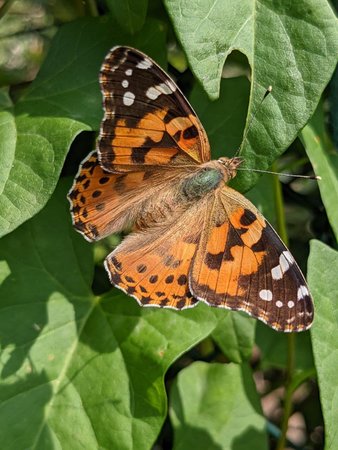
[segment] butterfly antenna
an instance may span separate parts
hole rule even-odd
[[[240,147],[239,147],[234,156],[238,156],[241,151],[244,144],[246,140],[248,133],[255,118],[260,109],[263,102],[272,91],[272,86],[270,85],[266,90],[260,102],[257,106],[248,123],[248,125],[245,129]],[[321,180],[321,176],[311,175],[295,175],[295,174],[275,172],[266,170],[255,169],[242,167],[238,167],[236,170],[256,172],[262,173],[266,173],[275,175],[288,176],[286,177],[300,178],[317,180]]]
[[[265,170],[247,168],[243,167],[239,167],[235,169],[238,171],[246,171],[264,173],[276,175],[286,176],[288,177],[299,178],[308,179],[319,180],[323,179],[319,176],[313,175],[302,175],[286,173],[277,172]]]
[[[242,141],[234,156],[235,157],[237,157],[241,151],[243,145],[246,140],[248,133],[255,118],[263,102],[266,98],[272,91],[272,86],[269,86],[266,90],[260,102],[257,106],[254,112],[251,116],[248,123],[247,127],[245,129],[243,136]]]

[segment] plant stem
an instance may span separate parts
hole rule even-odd
[[[295,333],[289,333],[287,337],[287,341],[288,353],[287,358],[286,379],[285,386],[284,407],[282,423],[281,428],[281,434],[277,444],[276,450],[284,450],[285,448],[287,429],[288,431],[288,421],[292,411],[292,399],[293,389],[292,382],[294,370],[295,354]]]
[[[277,444],[276,450],[285,450],[286,436],[288,428],[288,422],[292,409],[292,399],[293,389],[292,382],[294,373],[295,361],[295,334],[290,332],[287,336],[287,356],[286,379],[285,386],[284,409],[281,430],[281,434]],[[275,202],[277,221],[277,229],[282,239],[287,246],[288,244],[288,239],[285,219],[283,199],[281,185],[278,177],[274,177],[274,188]],[[272,170],[276,171],[276,166]]]

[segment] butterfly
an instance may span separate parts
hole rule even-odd
[[[309,329],[313,320],[313,304],[305,279],[293,257],[277,234],[255,206],[241,194],[228,186],[242,160],[238,157],[211,160],[207,135],[199,119],[174,81],[150,58],[136,49],[119,46],[113,48],[105,58],[100,73],[100,83],[103,96],[104,113],[96,148],[82,163],[68,196],[70,202],[73,225],[88,241],[96,241],[116,232],[131,229],[130,233],[105,260],[105,266],[112,284],[137,300],[140,305],[178,309],[194,307],[200,301],[215,307],[244,311],[278,331],[293,332]]]

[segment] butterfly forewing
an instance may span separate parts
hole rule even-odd
[[[105,117],[102,123],[98,143],[98,152],[102,166],[108,171],[131,171],[139,168],[143,170],[154,166],[194,164],[210,160],[210,151],[207,136],[195,113],[174,82],[158,65],[147,56],[134,49],[123,47],[115,47],[106,57],[101,69],[100,82],[104,100]]]

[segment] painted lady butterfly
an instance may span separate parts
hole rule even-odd
[[[236,169],[243,160],[237,157],[210,161],[210,149],[207,136],[198,118],[179,88],[155,62],[137,50],[126,47],[115,47],[107,55],[101,69],[100,80],[104,101],[104,115],[96,149],[84,160],[69,195],[73,225],[88,241],[95,241],[113,233],[133,227],[133,232],[106,258],[105,265],[112,284],[137,300],[140,305],[180,309],[194,307],[200,300],[212,306],[244,311],[279,331],[289,332],[309,329],[313,320],[313,305],[306,282],[293,257],[272,228],[257,209],[241,194],[227,186],[227,182],[236,175]]]

